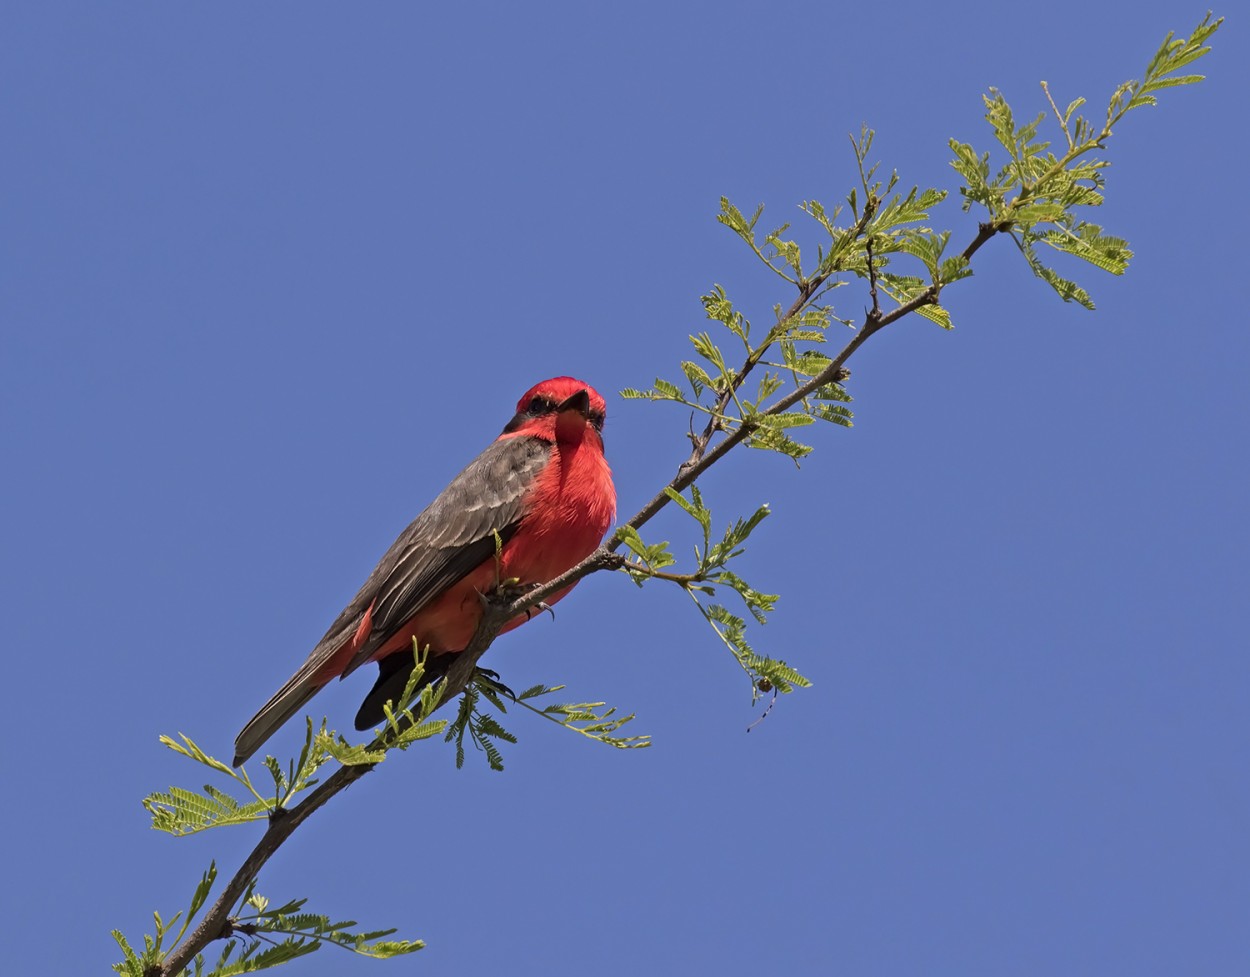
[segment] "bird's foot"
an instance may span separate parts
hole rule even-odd
[[[492,592],[480,595],[483,604],[506,604],[524,596],[543,585],[539,583],[522,583],[519,578],[509,578],[499,583]],[[549,612],[554,620],[555,616],[553,608],[544,600],[523,611],[527,621],[536,613],[544,611]]]
[[[486,687],[497,695],[505,696],[514,702],[518,701],[516,695],[512,689],[501,682],[499,674],[494,670],[478,667],[474,671],[474,680],[478,685]]]
[[[555,619],[554,609],[546,602],[541,601],[525,611],[527,621],[532,617],[535,612],[549,612],[553,620]]]

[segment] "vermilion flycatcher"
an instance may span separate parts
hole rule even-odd
[[[483,613],[481,596],[494,590],[501,581],[515,579],[522,585],[544,583],[576,565],[597,547],[615,515],[615,494],[601,436],[606,404],[589,384],[564,376],[538,383],[520,398],[516,413],[498,438],[461,472],[401,534],[302,665],[246,725],[236,739],[234,765],[240,765],[332,678],[346,676],[366,662],[377,661],[380,675],[356,717],[356,729],[364,729],[383,721],[382,705],[401,694],[412,667],[413,639],[434,658],[464,650]],[[501,629],[512,630],[530,617],[523,613]],[[571,586],[546,598],[552,605],[570,591]],[[446,667],[426,665],[431,674],[441,674]]]

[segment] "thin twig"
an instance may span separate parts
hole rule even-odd
[[[878,297],[875,262],[873,258],[872,245],[872,239],[871,234],[865,241],[872,307],[867,317],[873,321],[879,320],[881,316]]]
[[[1040,84],[1057,120],[1065,135],[1069,150],[1073,149],[1075,144],[1072,138],[1067,119],[1061,113],[1051,94],[1048,84],[1044,79]]]

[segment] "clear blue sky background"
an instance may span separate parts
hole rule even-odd
[[[957,191],[946,139],[990,147],[979,95],[994,84],[1028,117],[1042,105],[1038,79],[1100,107],[1115,84],[1139,72],[1168,29],[1187,33],[1204,12],[1200,3],[985,5],[675,4],[9,4],[0,24],[0,125],[4,133],[0,258],[6,803],[1,807],[8,973],[100,974],[116,956],[109,928],[140,937],[154,909],[176,911],[211,858],[232,870],[259,833],[246,827],[178,841],[150,831],[140,797],[203,776],[157,744],[157,734],[184,731],[224,757],[240,724],[298,664],[395,535],[502,426],[522,389],[551,374],[581,375],[609,395],[608,447],[626,517],[670,477],[686,450],[684,413],[614,396],[675,369],[703,321],[697,296],[720,281],[757,322],[790,297],[714,219],[719,194],[794,221],[800,199],[840,200],[855,179],[846,133],[873,124],[885,171]],[[1138,251],[1125,279],[1080,270],[1101,308],[1092,314],[1057,300],[1002,239],[978,254],[975,278],[947,294],[957,331],[909,320],[876,337],[854,361],[857,427],[824,430],[802,471],[774,455],[735,457],[703,482],[719,522],[771,502],[742,572],[783,601],[757,645],[812,676],[757,729],[744,678],[681,594],[600,575],[547,618],[503,639],[486,660],[515,688],[546,680],[635,711],[655,748],[620,754],[521,715],[502,776],[436,745],[396,758],[315,817],[264,872],[262,891],[429,940],[426,952],[386,965],[328,950],[288,968],[291,975],[548,973],[765,975],[1250,974],[1247,337],[1244,292],[1246,38],[1237,21],[1218,34],[1203,86],[1171,92],[1116,133],[1103,222]],[[314,703],[344,728],[371,680],[362,673]],[[952,200],[934,218],[964,242],[976,227]],[[650,532],[687,550],[686,524],[666,516]],[[867,298],[853,286],[840,293],[840,312],[858,318]]]

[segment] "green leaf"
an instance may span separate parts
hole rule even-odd
[[[755,402],[757,407],[764,402],[784,386],[784,382],[777,374],[766,371],[760,381],[757,387],[757,398]]]
[[[839,384],[835,382],[831,382],[816,389],[811,396],[816,399],[821,400],[828,400],[846,403],[853,401],[851,395]]]
[[[1043,199],[1015,208],[1012,212],[1013,221],[1019,226],[1029,228],[1041,223],[1056,223],[1062,220],[1068,215],[1069,203],[1061,200]]]
[[[739,519],[726,529],[722,541],[708,552],[707,563],[711,566],[721,566],[731,557],[737,554],[738,549],[765,518],[771,514],[770,506],[765,504],[758,507],[754,513],[746,519]]]
[[[853,426],[853,415],[851,411],[839,405],[819,404],[813,405],[809,408],[813,417],[817,419],[837,424],[848,428]]]
[[[750,219],[746,218],[739,209],[730,202],[727,197],[721,196],[720,201],[721,212],[717,218],[718,222],[724,224],[733,230],[749,244],[754,244],[754,237],[753,230],[764,208],[763,204],[759,205]]]
[[[654,389],[645,391],[634,388],[625,388],[619,392],[624,399],[636,399],[656,401],[672,401],[693,406],[681,393],[677,385],[657,377]]]
[[[1074,282],[1064,278],[1056,272],[1042,264],[1030,250],[1026,254],[1031,268],[1037,276],[1048,283],[1065,302],[1074,301],[1091,311],[1096,307],[1087,292]]]
[[[605,702],[589,702],[549,705],[538,713],[566,728],[601,743],[619,749],[633,749],[649,747],[652,743],[649,733],[629,736],[616,736],[617,731],[637,717],[632,713],[617,717],[615,707],[606,707]]]
[[[737,592],[758,622],[762,624],[766,623],[765,613],[771,611],[780,595],[772,594],[766,594],[755,590],[733,572],[728,570],[723,570],[714,578],[718,584],[725,584]]]
[[[465,756],[464,741],[466,736],[477,751],[484,755],[491,770],[499,772],[504,770],[503,756],[494,740],[500,740],[511,743],[516,743],[516,737],[508,731],[492,716],[481,711],[479,704],[482,694],[481,684],[476,681],[462,693],[456,718],[446,725],[445,740],[449,742],[454,740],[456,747],[456,767],[462,769]]]
[[[762,427],[781,429],[806,426],[812,423],[813,419],[805,413],[799,412],[782,412],[775,414],[761,414],[756,417],[756,422]]]
[[[693,484],[690,488],[691,495],[689,499],[670,486],[666,486],[664,491],[667,496],[700,524],[706,539],[711,523],[711,511],[703,504],[701,491]]]
[[[906,196],[895,195],[886,206],[881,209],[877,217],[869,226],[870,233],[877,234],[911,223],[928,219],[930,210],[945,199],[947,191],[930,188],[922,191],[917,187],[912,187]]]
[[[937,283],[943,285],[949,284],[972,276],[973,272],[967,259],[960,255],[943,260],[939,267]]]
[[[713,385],[713,381],[704,369],[697,364],[690,361],[681,361],[681,367],[689,382],[696,399],[702,395],[704,389]]]
[[[262,820],[276,807],[276,802],[257,800],[242,805],[232,797],[217,789],[206,785],[204,794],[173,786],[166,792],[153,793],[143,799],[143,805],[152,817],[152,828],[177,836],[184,836],[211,828]]]
[[[1086,103],[1085,97],[1078,97],[1068,104],[1061,120],[1066,124],[1070,121],[1075,110]]]
[[[768,263],[777,270],[772,262],[779,257],[797,276],[801,276],[801,250],[795,241],[781,239],[781,235],[791,226],[787,223],[767,235],[764,242],[773,249],[772,253],[767,255]]]
[[[664,380],[660,378],[656,378],[655,383],[655,389],[665,398],[679,401],[683,400],[679,389],[676,385]]]
[[[811,453],[813,447],[798,442],[784,434],[781,430],[767,427],[761,427],[752,433],[746,442],[747,446],[752,448],[777,452],[786,456],[797,462]]]
[[[998,212],[1002,207],[1003,192],[1000,187],[990,185],[989,153],[978,155],[970,145],[951,139],[948,143],[956,158],[950,164],[966,180],[966,186],[961,188],[961,194],[964,198],[963,208],[966,212],[973,203],[981,204],[992,214]]]
[[[183,742],[180,744],[167,735],[160,735],[159,741],[174,751],[235,779],[239,779],[239,776],[232,767],[217,759],[208,755],[202,750],[188,737],[184,734],[179,734]]]
[[[795,351],[792,344],[782,344],[785,364],[791,371],[803,377],[813,377],[824,371],[832,361],[832,358],[818,351],[811,350],[800,352]]]
[[[196,916],[205,903],[217,876],[215,861],[212,861],[208,870],[202,874],[201,880],[193,894],[189,907],[185,915],[183,931],[185,932],[186,925]]]
[[[518,694],[517,699],[522,701],[540,697],[559,691],[563,690],[564,686],[547,686],[543,683],[539,683]]]
[[[1111,274],[1120,275],[1126,271],[1132,253],[1124,239],[1101,234],[1101,227],[1088,223],[1081,223],[1074,230],[1057,229],[1040,236],[1039,240],[1053,248],[1080,258]]]
[[[323,945],[338,946],[365,957],[388,958],[414,952],[425,947],[421,940],[386,940],[381,938],[394,934],[394,929],[356,932],[354,920],[334,921],[328,915],[302,911],[306,899],[293,900],[279,909],[266,909],[266,901],[250,891],[243,905],[254,907],[255,912],[242,914],[232,920],[235,934],[229,941],[210,977],[227,977],[269,968],[318,950]],[[243,950],[236,959],[230,960],[236,945]]]
[[[128,977],[144,977],[144,966],[138,955],[129,944],[121,930],[113,929],[111,934],[123,953],[123,961],[112,965],[115,971]]]
[[[802,201],[800,208],[819,223],[832,238],[838,234],[838,229],[834,224],[841,210],[839,206],[835,206],[832,213],[827,213],[824,207],[818,200]]]
[[[920,315],[938,324],[943,328],[948,330],[953,329],[953,324],[947,310],[939,305],[921,305],[915,311]]]
[[[626,525],[622,525],[616,531],[616,538],[620,540],[632,551],[641,557],[645,554],[647,548],[639,533],[633,527]]]
[[[345,766],[361,765],[366,766],[375,765],[385,759],[386,753],[385,749],[371,749],[365,744],[351,744],[342,737],[334,737],[327,735],[318,745],[325,753]]]
[[[443,732],[447,725],[447,721],[441,719],[410,725],[399,734],[391,745],[398,749],[405,750],[414,743],[433,737]]]
[[[750,661],[750,667],[759,677],[765,679],[782,693],[791,693],[795,687],[809,688],[812,683],[804,676],[783,661],[760,656],[751,656]]]
[[[701,297],[707,318],[722,322],[727,328],[746,343],[749,337],[750,323],[742,314],[735,311],[724,290],[720,285],[714,285],[711,293]]]

